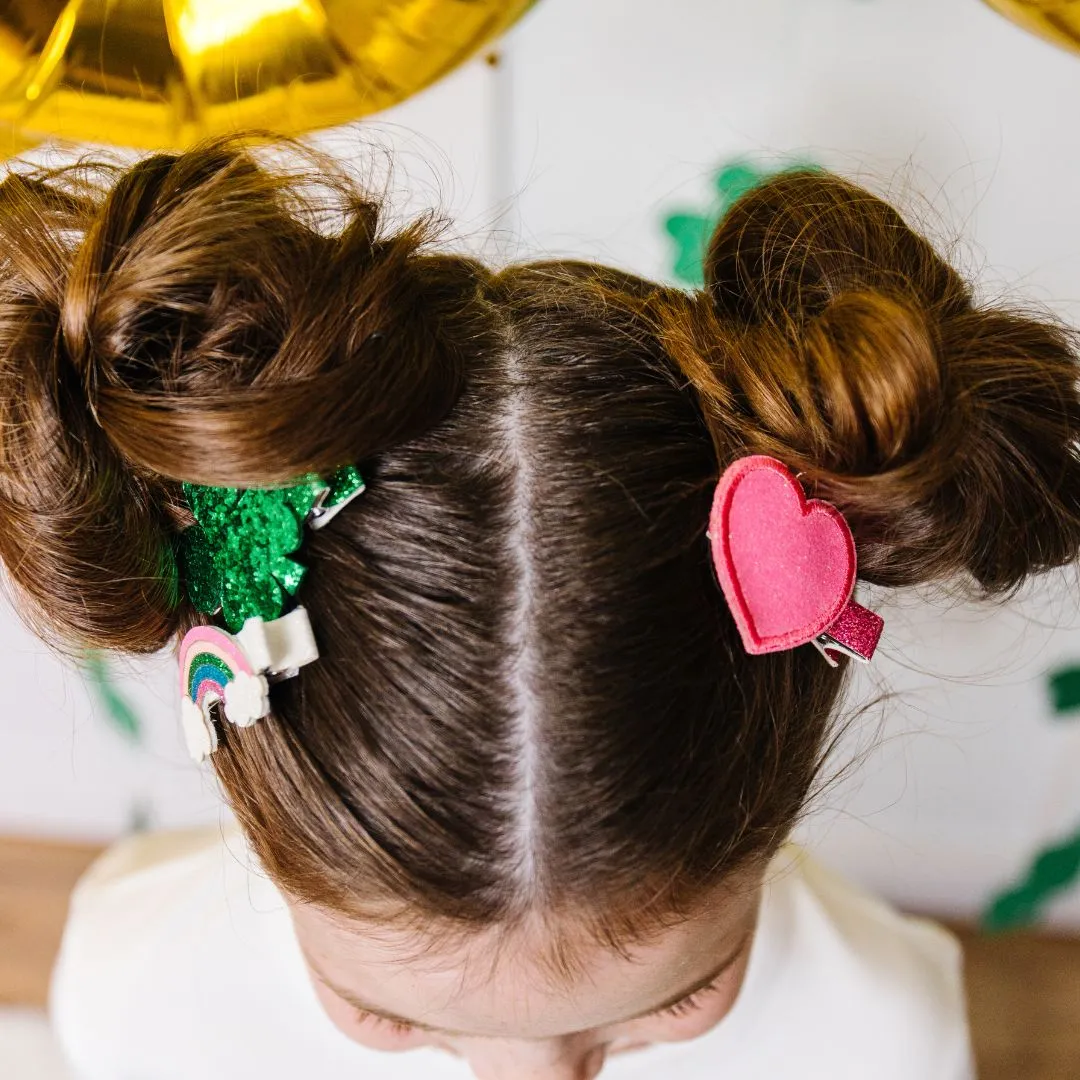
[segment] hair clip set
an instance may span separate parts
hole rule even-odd
[[[220,616],[227,629],[202,624],[188,631],[179,648],[179,669],[182,723],[187,746],[195,761],[204,761],[216,748],[215,705],[227,722],[246,727],[270,712],[269,685],[292,676],[319,656],[306,610],[300,605],[283,614],[307,570],[291,558],[302,544],[304,527],[321,528],[365,488],[358,470],[346,466],[326,480],[311,475],[286,488],[260,489],[223,488],[184,484],[184,493],[197,523],[183,533],[179,555],[188,596],[199,612]]]
[[[359,473],[349,466],[325,481],[312,475],[285,489],[238,489],[183,485],[197,523],[183,533],[181,557],[188,594],[198,610],[221,618],[227,629],[206,625],[195,627],[182,639],[179,655],[183,726],[188,747],[195,760],[203,761],[216,749],[215,706],[227,722],[246,727],[270,712],[269,688],[319,657],[306,610],[300,605],[282,614],[306,572],[292,557],[302,544],[304,527],[320,528],[365,488]],[[851,532],[840,511],[824,501],[806,498],[797,478],[778,460],[761,454],[740,458],[725,470],[716,487],[708,530],[714,568],[748,654],[760,654],[813,644],[833,668],[839,655],[868,664],[880,638],[884,620],[852,600],[857,560]]]

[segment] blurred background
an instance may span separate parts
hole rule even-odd
[[[543,0],[443,80],[359,123],[322,130],[311,141],[355,161],[391,192],[403,217],[436,205],[452,219],[447,241],[500,260],[574,254],[689,286],[699,278],[702,241],[732,199],[772,171],[807,163],[838,171],[893,199],[978,281],[982,295],[1047,305],[1075,323],[1080,320],[1080,145],[1070,109],[1080,101],[1080,56],[1032,35],[979,0]],[[887,627],[872,669],[857,671],[849,701],[847,731],[799,837],[824,861],[903,906],[990,931],[1034,929],[1067,938],[1080,934],[1080,583],[1072,572],[1047,576],[1007,604],[987,607],[940,593],[869,594],[860,601],[883,612]],[[57,842],[79,852],[133,829],[218,821],[223,813],[210,773],[191,765],[182,749],[172,663],[167,656],[139,665],[91,656],[78,668],[50,656],[6,607],[0,610],[0,677],[10,687],[0,715],[0,829],[20,855],[0,864],[0,916],[27,879],[27,843]],[[1058,29],[1080,24],[1075,3],[1030,4],[1001,2],[1030,30],[1042,8],[1055,9]],[[1047,1066],[1046,1077],[1080,1074],[1080,1057]],[[51,143],[27,151],[38,159],[64,158],[71,148]],[[1011,958],[1015,972],[1034,962],[1035,936]],[[1065,1028],[1080,1029],[1079,990]],[[1030,1058],[1010,1063],[1034,1077]]]

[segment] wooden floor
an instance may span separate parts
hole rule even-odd
[[[0,837],[0,1005],[45,1005],[49,971],[58,946],[69,894],[76,880],[100,850],[92,846],[45,843]]]
[[[1078,1080],[1080,1076],[1080,940],[1020,933],[988,937],[955,927],[965,945],[969,1006],[981,1080]]]
[[[1078,1080],[1080,1076],[1080,940],[1021,934],[988,937],[954,925],[965,944],[972,1025],[981,1080]],[[58,944],[68,896],[75,881],[97,852],[94,847],[26,841],[0,837],[0,1005],[44,1005],[49,971]]]

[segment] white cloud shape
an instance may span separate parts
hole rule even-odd
[[[250,726],[270,711],[268,682],[262,675],[252,675],[240,672],[226,686],[224,692],[226,718],[233,724],[243,727]]]
[[[216,730],[213,725],[205,716],[202,709],[186,696],[181,701],[181,719],[183,734],[188,751],[195,762],[200,763],[206,760],[217,747],[218,742]]]

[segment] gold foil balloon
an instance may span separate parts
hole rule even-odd
[[[341,123],[384,109],[433,82],[511,25],[535,0],[0,0],[0,154],[46,136],[147,148],[183,147],[204,136],[251,127],[293,133]]]
[[[1022,27],[1058,45],[1076,52],[1080,52],[1080,0],[986,0],[989,5]]]

